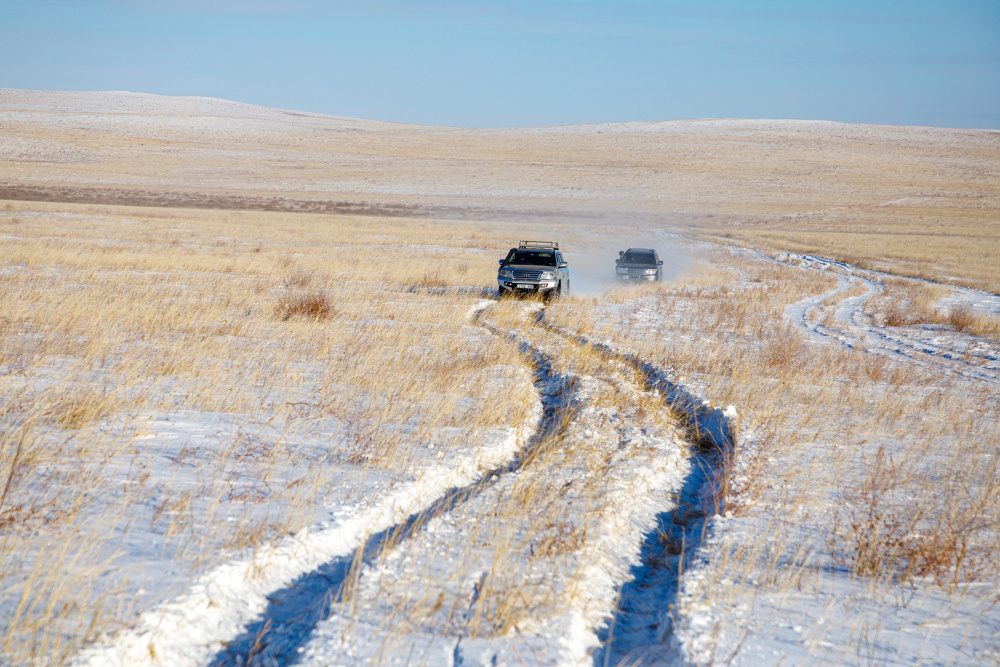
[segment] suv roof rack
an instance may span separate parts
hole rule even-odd
[[[559,247],[558,242],[542,241],[530,241],[520,240],[518,248],[521,249],[558,249]]]

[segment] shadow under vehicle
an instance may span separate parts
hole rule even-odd
[[[616,261],[616,274],[618,281],[623,282],[662,281],[662,269],[663,261],[659,259],[656,249],[632,248],[627,250],[619,252],[619,257]]]
[[[512,248],[505,259],[501,259],[497,278],[499,299],[509,295],[538,295],[547,300],[554,296],[569,295],[570,283],[568,266],[556,242],[528,241],[520,241],[518,248]]]

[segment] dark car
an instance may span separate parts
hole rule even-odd
[[[619,251],[619,257],[616,261],[616,274],[619,281],[662,281],[662,263],[655,249],[631,248],[626,251]]]
[[[518,248],[512,248],[505,259],[501,259],[497,278],[499,299],[509,294],[538,294],[547,299],[555,295],[568,295],[570,286],[568,266],[556,242],[520,241]]]

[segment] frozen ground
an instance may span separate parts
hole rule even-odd
[[[221,642],[228,642],[268,607],[268,597],[335,559],[345,557],[369,539],[429,508],[448,490],[464,486],[511,457],[525,436],[514,426],[507,432],[483,433],[469,455],[455,455],[445,462],[419,466],[420,471],[412,481],[357,479],[345,473],[337,483],[346,498],[328,498],[325,508],[330,516],[317,526],[255,552],[251,558],[233,560],[201,577],[186,594],[141,616],[135,629],[118,636],[112,644],[87,650],[76,662],[90,665],[203,664]],[[167,442],[160,455],[168,456],[170,442],[189,449],[212,445],[201,441],[199,435],[213,426],[203,420],[178,420],[160,426],[147,437]],[[163,573],[162,567],[145,559],[143,549],[156,547],[156,540],[139,537],[142,542],[130,558],[119,558],[125,568],[138,561]],[[145,577],[151,586],[162,587],[167,579],[159,575]],[[350,498],[376,498],[374,505],[366,507]],[[185,483],[174,476],[170,484]]]
[[[132,627],[105,636],[72,659],[74,665],[123,667],[127,665],[540,664],[709,664],[733,658],[735,664],[894,664],[995,661],[1000,619],[973,582],[959,596],[917,579],[904,588],[873,589],[872,582],[830,565],[829,530],[820,518],[789,505],[777,486],[746,506],[727,511],[724,487],[752,476],[761,434],[740,420],[741,406],[713,407],[699,397],[713,381],[705,375],[681,377],[670,367],[634,351],[662,335],[715,346],[701,325],[674,331],[674,318],[693,315],[704,297],[775,289],[749,274],[778,263],[806,281],[815,274],[836,285],[786,306],[785,318],[819,346],[834,345],[938,372],[940,386],[993,386],[997,381],[996,343],[943,327],[882,327],[864,311],[865,300],[882,290],[883,275],[819,258],[724,249],[746,263],[727,270],[728,283],[662,292],[593,292],[584,299],[591,320],[606,327],[598,338],[565,325],[540,303],[479,301],[467,308],[461,336],[469,346],[491,339],[510,340],[534,361],[534,378],[515,363],[490,367],[491,387],[531,395],[535,406],[524,422],[478,432],[442,425],[409,439],[409,462],[398,475],[336,462],[329,447],[351,441],[350,424],[298,396],[259,398],[294,409],[265,419],[235,419],[232,413],[179,410],[144,414],[107,430],[124,430],[129,455],[111,475],[107,505],[141,478],[146,499],[133,518],[151,516],[150,529],[122,532],[114,563],[127,576],[139,615]],[[214,470],[212,452],[237,447],[240,461],[266,455],[284,461],[274,473],[292,478],[314,465],[328,468],[330,481],[303,530],[233,554],[197,577],[179,568],[169,540],[172,526],[267,520],[269,480],[253,476],[253,466]],[[826,456],[823,430],[806,426],[812,444],[767,453],[773,468],[812,465]],[[984,314],[998,313],[998,296],[957,288],[941,301],[944,309],[960,302]],[[779,586],[748,566],[734,574],[719,562],[786,559]],[[222,505],[194,492],[223,479],[230,498],[260,497],[250,505]],[[671,234],[672,254],[710,252],[712,247]],[[194,501],[183,507],[165,507],[162,492],[190,489]],[[776,544],[772,554],[740,552],[763,535]],[[323,369],[303,363],[295,374],[319,380]],[[34,377],[55,383],[61,369],[34,370]],[[410,298],[432,302],[448,290],[429,289]],[[26,380],[12,373],[7,391],[27,390]],[[413,246],[420,253],[448,252],[449,247]]]
[[[687,564],[679,593],[676,566],[670,567],[671,543],[657,538],[644,546],[643,566],[623,593],[617,624],[606,631],[611,638],[610,664],[716,664],[995,664],[1000,657],[1000,627],[994,581],[973,581],[946,592],[928,576],[897,586],[853,575],[848,564],[831,559],[831,510],[837,503],[837,488],[851,487],[851,479],[825,480],[810,492],[775,482],[750,506],[733,505],[733,510],[691,523],[668,513],[661,522],[660,535],[673,533],[696,545],[696,555]],[[881,327],[863,310],[866,300],[882,290],[886,275],[816,257],[781,254],[774,257],[738,248],[725,249],[762,265],[778,262],[801,271],[801,275],[833,276],[836,287],[786,306],[785,318],[818,345],[833,345],[898,364],[899,368],[922,367],[934,386],[916,390],[921,397],[938,392],[985,392],[996,397],[1000,352],[997,341],[953,330],[947,325]],[[785,437],[804,440],[801,445],[761,448],[760,433],[748,428],[740,433],[740,447],[729,482],[738,487],[758,472],[752,470],[763,455],[768,470],[786,480],[781,469],[829,466],[838,445],[835,434],[803,426],[809,420],[791,402],[783,407],[795,425]],[[638,299],[625,307],[612,303],[598,309],[597,319],[629,328],[629,339],[642,340],[673,327],[658,311]],[[998,313],[999,296],[962,288],[947,288],[949,294],[937,303],[944,310],[961,303],[986,316]],[[904,429],[887,434],[876,428],[862,433],[875,445],[894,451],[913,436]],[[668,599],[672,603],[668,634],[654,620]],[[770,287],[758,280],[729,283],[724,289],[760,290]],[[679,290],[668,312],[685,312],[683,292]],[[676,335],[696,342],[703,333],[696,328]],[[988,423],[987,432],[997,427],[996,413],[978,415]],[[696,490],[705,483],[704,476],[692,475],[687,484]],[[867,470],[854,468],[840,473],[863,476]]]
[[[81,655],[76,662],[89,665],[164,664],[260,665],[399,664],[707,664],[733,657],[736,664],[943,664],[993,661],[1000,624],[990,601],[974,593],[956,596],[919,581],[900,593],[872,593],[871,582],[829,566],[823,529],[790,514],[788,532],[774,539],[794,543],[804,557],[786,576],[799,584],[760,588],[756,579],[719,579],[714,562],[774,527],[757,514],[715,515],[722,463],[713,444],[726,448],[738,409],[711,410],[665,368],[548,323],[541,304],[511,304],[502,323],[493,318],[494,302],[482,301],[469,311],[469,318],[492,335],[509,336],[536,358],[537,422],[483,440],[474,459],[453,459],[388,492],[352,487],[352,493],[381,496],[382,501],[362,512],[344,504],[323,527],[285,540],[247,560],[232,561],[205,576],[184,595],[145,614],[137,628]],[[815,258],[780,256],[777,261],[836,275],[837,289],[788,306],[787,318],[825,343],[856,347],[863,338],[866,353],[891,356],[905,363],[936,364],[954,381],[995,383],[995,357],[965,369],[969,355],[947,352],[974,342],[960,333],[938,334],[931,352],[909,331],[890,334],[863,318],[861,303],[878,285],[878,275]],[[858,280],[866,292],[839,300],[836,328],[814,326],[809,310],[833,296],[842,296]],[[181,419],[176,424],[151,424],[149,437],[166,443],[205,429],[205,423]],[[542,511],[513,516],[498,509],[540,486]],[[509,617],[482,602],[515,587],[524,604]],[[613,361],[595,376],[579,358],[585,349],[596,349]],[[995,296],[962,290],[954,297],[984,310],[996,307]],[[616,405],[659,404],[662,417],[624,413]],[[795,451],[801,462],[824,456],[821,449]],[[646,327],[656,326],[656,311],[639,310]],[[754,434],[748,431],[741,452],[752,455]],[[750,253],[761,264],[776,260]],[[737,459],[734,479],[744,474]]]
[[[164,407],[96,422],[116,458],[92,477],[85,502],[108,511],[108,547],[97,554],[84,598],[118,600],[120,626],[104,634],[84,628],[41,628],[39,634],[99,637],[62,661],[78,665],[591,664],[998,664],[1000,658],[997,582],[968,577],[857,575],[839,539],[851,498],[882,461],[908,457],[920,486],[893,488],[893,503],[949,491],[974,494],[944,474],[963,451],[975,450],[974,469],[996,472],[996,457],[968,439],[996,429],[1000,344],[942,323],[887,326],[875,305],[897,278],[817,256],[713,246],[673,233],[636,232],[621,220],[650,212],[680,229],[698,215],[738,229],[746,221],[869,219],[917,206],[989,217],[996,133],[814,122],[722,119],[515,129],[425,128],[265,108],[219,100],[112,93],[50,93],[1,89],[0,185],[17,195],[94,202],[208,207],[195,214],[171,208],[155,224],[129,216],[21,210],[0,212],[5,248],[35,247],[16,262],[1,256],[0,289],[24,289],[0,311],[4,437],[39,396],[73,377],[56,409],[91,400],[83,385],[130,398],[145,391]],[[234,209],[297,210],[311,202],[363,199],[373,207],[451,206],[458,216],[527,220],[516,231],[533,234],[552,211],[603,218],[601,226],[564,225],[577,298],[550,305],[480,301],[495,269],[500,225],[454,228],[383,217],[349,221],[303,216],[302,242],[271,245],[275,219]],[[430,427],[419,421],[437,409],[430,391],[408,420],[383,424],[377,435],[397,439],[406,460],[383,468],[353,454],[363,440],[349,407],[391,403],[395,375],[378,373],[434,359],[446,393],[467,391]],[[331,343],[316,329],[275,318],[273,299],[309,287],[340,296],[369,289],[363,259],[375,256],[392,284],[334,304],[355,322]],[[626,236],[666,252],[672,285],[631,292],[607,292],[610,260]],[[64,315],[76,299],[101,289],[126,334],[109,350],[89,351],[95,331],[60,339],[94,314]],[[1000,296],[933,284],[939,312],[1000,316]],[[473,430],[456,417],[482,397],[481,411],[517,395],[533,406],[524,417]],[[498,341],[512,345],[509,358],[489,363],[461,382],[450,381],[459,352]],[[347,346],[387,362],[348,387],[326,366]],[[13,526],[35,540],[22,564],[74,551],[75,541],[54,548],[44,514]],[[856,381],[805,374],[797,355],[813,364],[854,363],[869,375]],[[190,395],[210,403],[222,378],[245,389],[242,405],[191,408]],[[435,313],[399,345],[372,352],[354,341],[388,339],[423,310]],[[164,335],[141,319],[179,305],[195,314]],[[212,539],[235,525],[268,537],[220,553]],[[246,213],[248,223],[205,238],[185,226],[237,221]],[[45,429],[45,442],[82,447],[79,430]],[[18,579],[0,602],[5,620],[21,615]],[[159,379],[148,386],[127,385],[132,369],[155,365]],[[339,387],[340,413],[313,399],[326,385]],[[268,522],[293,503],[298,507],[294,532]],[[45,482],[74,474],[64,448]],[[906,447],[929,429],[931,447],[915,456]],[[433,334],[457,312],[456,341]],[[53,320],[34,327],[32,311],[53,304]],[[303,356],[282,356],[288,335],[298,336]],[[114,260],[74,273],[68,268],[95,256]],[[60,484],[39,485],[38,498],[59,500]],[[62,238],[31,227],[78,227]],[[725,365],[758,358],[768,363],[733,371]],[[135,367],[99,370],[133,354]],[[318,469],[322,486],[300,488]],[[141,498],[116,516],[123,497]],[[975,534],[997,530],[995,516]],[[38,349],[57,350],[39,365]],[[186,549],[204,550],[192,566]]]
[[[630,359],[614,362],[617,372],[597,377],[576,371],[567,351],[584,342],[538,325],[505,331],[490,322],[491,301],[470,310],[470,316],[495,335],[513,337],[536,357],[539,367],[535,381],[543,410],[530,438],[511,432],[477,447],[478,460],[451,460],[390,491],[349,483],[351,494],[381,498],[375,506],[359,511],[344,505],[323,528],[306,532],[259,551],[249,560],[233,560],[202,577],[187,593],[142,615],[137,627],[83,653],[75,662],[90,665],[178,664],[326,664],[439,664],[452,661],[467,664],[581,664],[601,645],[620,590],[642,564],[644,540],[681,498],[687,511],[703,518],[700,495],[707,460],[695,451],[670,406],[684,406],[689,422],[704,438],[727,442],[726,416],[707,408],[658,370]],[[184,422],[152,429],[148,437],[167,442],[196,437],[205,424]],[[510,620],[502,610],[477,607],[511,587],[521,591],[525,604]],[[538,494],[539,513],[510,516],[496,510],[526,493]],[[660,608],[651,611],[656,632],[642,640],[655,645],[670,631],[669,613]],[[643,400],[664,414],[628,414]],[[539,304],[527,304],[521,320],[536,320]],[[344,600],[344,586],[353,579],[354,590]],[[613,398],[619,408],[600,406]]]
[[[884,290],[883,280],[891,276],[818,257],[782,253],[775,256],[775,261],[837,276],[838,286],[829,292],[808,298],[786,307],[786,318],[817,341],[833,340],[839,344],[889,358],[911,362],[940,370],[946,375],[992,383],[1000,382],[1000,345],[978,336],[962,333],[947,326],[930,324],[901,327],[878,326],[873,316],[865,312],[864,307],[867,301]],[[939,300],[938,305],[945,311],[964,306],[977,313],[994,317],[1000,315],[1000,296],[963,287],[948,287],[949,295]],[[822,318],[821,307],[831,301],[838,301],[832,318]],[[848,292],[855,286],[861,288],[861,294],[848,297]],[[761,253],[748,251],[761,258],[766,257]]]

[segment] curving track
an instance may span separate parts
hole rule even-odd
[[[385,664],[583,664],[671,653],[669,603],[676,596],[681,546],[695,548],[712,498],[706,492],[721,468],[717,451],[731,440],[730,414],[710,408],[653,365],[546,324],[542,304],[481,302],[469,312],[471,322],[515,341],[535,368],[533,383],[539,399],[538,415],[497,446],[475,448],[477,455],[446,469],[426,471],[419,488],[404,488],[331,528],[290,538],[245,561],[233,561],[208,574],[180,599],[145,614],[136,628],[83,653],[76,665],[196,665]],[[498,320],[497,308],[513,309]]]
[[[762,261],[775,261],[807,270],[836,275],[838,283],[835,289],[823,294],[806,298],[785,308],[785,318],[815,340],[838,343],[847,347],[892,359],[916,363],[945,375],[979,382],[1000,383],[1000,345],[972,335],[953,331],[949,327],[929,325],[898,327],[879,326],[864,309],[865,303],[884,290],[884,274],[817,257],[786,254],[773,258],[757,251],[746,251]],[[956,287],[949,303],[962,303],[988,314],[1000,313],[1000,296]],[[852,289],[862,293],[847,296]]]

